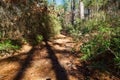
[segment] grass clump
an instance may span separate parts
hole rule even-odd
[[[15,51],[16,50],[20,49],[22,47],[20,45],[14,44],[16,43],[11,41],[13,40],[3,40],[5,41],[0,42],[0,50],[1,54],[4,53],[4,54],[9,53],[11,53]]]

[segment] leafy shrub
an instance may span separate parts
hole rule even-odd
[[[49,37],[53,36],[60,33],[61,27],[61,26],[57,18],[56,14],[48,13],[49,12],[46,7],[46,5],[43,5],[39,7],[36,6],[36,3],[35,5],[31,4],[27,5],[22,5],[22,3],[18,5],[10,4],[11,3],[7,4],[9,5],[5,4],[6,7],[0,6],[0,36],[1,40],[4,39],[14,39],[25,38],[29,39],[31,38],[32,40],[36,39],[37,35],[41,35],[45,38],[43,39],[49,39]]]
[[[57,17],[58,16],[56,16],[53,14],[49,14],[50,18],[50,22],[51,30],[51,36],[53,36],[57,34],[60,34],[60,30],[62,29],[60,22]]]
[[[106,39],[105,41],[104,36],[100,35],[99,35],[97,36],[96,36],[91,40],[85,43],[81,46],[81,50],[84,54],[85,52],[85,54],[81,59],[87,60],[85,59],[91,59],[92,57],[96,57],[98,55],[103,53],[108,50],[108,48],[110,45],[110,41]]]
[[[80,58],[83,60],[88,60],[94,58],[100,54],[106,53],[107,55],[106,51],[107,51],[111,52],[114,56],[114,60],[117,65],[118,68],[120,65],[120,50],[119,52],[120,48],[120,36],[118,35],[120,31],[119,30],[119,24],[118,27],[116,24],[119,22],[113,23],[117,26],[116,27],[113,27],[113,25],[111,25],[111,22],[105,21],[106,22],[100,21],[98,22],[96,23],[98,24],[92,25],[93,26],[92,29],[91,28],[87,30],[90,30],[89,33],[89,37],[90,37],[87,42],[83,43],[83,45],[81,47],[81,52],[85,54]],[[94,32],[96,33],[94,36]],[[90,25],[87,27],[92,26]],[[92,22],[93,24],[95,23],[93,22]]]
[[[14,41],[16,40],[21,40],[20,44],[22,41],[26,43],[26,42],[30,42],[31,45],[31,42],[34,44],[36,44],[43,40],[43,37],[47,39],[49,39],[49,37],[54,36],[56,34],[60,33],[61,26],[59,24],[59,20],[58,22],[57,17],[52,15],[48,13],[44,10],[45,6],[42,6],[43,10],[42,10],[40,6],[39,8],[32,4],[28,5],[21,5],[23,4],[17,5],[12,4],[8,3],[10,4],[5,4],[5,7],[1,5],[0,6],[0,42],[0,51],[5,52],[7,51],[8,52],[14,49],[18,49],[19,47],[19,45],[18,45],[17,46]],[[15,40],[13,41],[11,40]],[[30,41],[32,40],[34,41]],[[18,44],[20,43],[16,43]]]
[[[37,37],[37,42],[41,42],[43,40],[43,36],[41,35],[37,35],[36,39]]]
[[[64,28],[68,34],[69,34],[76,40],[77,40],[81,37],[81,33],[82,34],[80,30],[81,30],[82,23],[83,23],[81,19],[77,18],[74,22],[74,25],[70,24],[63,25],[66,26]]]
[[[14,51],[18,49],[20,49],[20,45],[13,45],[15,44],[11,41],[13,40],[6,40],[1,42],[0,43],[0,51],[1,53],[4,52],[6,53],[7,51],[9,53],[11,50]]]
[[[110,50],[115,56],[114,60],[118,68],[120,68],[120,37],[116,37],[118,38],[112,38],[111,43],[111,49]]]

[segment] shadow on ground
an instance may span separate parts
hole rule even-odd
[[[21,67],[13,80],[21,80],[24,74],[24,72],[30,64],[31,60],[32,62],[32,57],[35,51],[39,49],[36,48],[32,48],[27,54],[28,54],[24,62],[23,63],[22,65],[21,63]]]
[[[47,41],[45,41],[46,44],[45,45],[48,55],[49,59],[50,59],[52,64],[52,68],[54,71],[55,72],[56,80],[68,80],[67,72],[66,71],[60,64],[57,57],[56,57],[55,53],[52,49],[50,45],[49,45]],[[25,72],[27,69],[31,64],[32,59],[33,55],[34,54],[36,50],[41,50],[39,48],[35,48],[33,47],[27,54],[27,56],[23,63],[22,62],[21,67],[16,75],[13,80],[22,80],[23,77]]]
[[[55,55],[55,54],[51,47],[48,43],[49,42],[45,41],[47,50],[49,55],[50,60],[51,59],[54,71],[55,71],[56,76],[56,80],[68,80],[67,72],[66,71],[60,64],[56,56]]]

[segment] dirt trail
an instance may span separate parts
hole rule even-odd
[[[81,61],[80,60],[81,53],[77,52],[72,49],[75,47],[77,47],[76,43],[73,41],[71,37],[68,37],[63,35],[59,35],[54,38],[50,40],[52,41],[43,42],[40,44],[34,47],[33,47],[29,45],[23,45],[23,46],[20,51],[17,52],[13,54],[0,57],[0,80],[120,80],[120,78],[113,76],[115,74],[111,74],[108,72],[104,72],[99,69],[90,68],[88,67],[90,63],[91,62],[87,62]],[[78,43],[78,45],[81,45],[81,43]]]
[[[0,58],[0,80],[78,80],[78,78],[76,74],[72,69],[76,69],[76,65],[75,64],[79,63],[79,58],[75,58],[74,56],[74,52],[71,51],[75,44],[70,37],[67,37],[63,35],[60,35],[50,41],[46,42],[44,42],[41,44],[37,46],[33,47],[28,45],[24,45],[20,52],[18,53],[13,54],[15,55],[10,55],[3,57]],[[82,76],[81,79],[79,80],[82,80]]]

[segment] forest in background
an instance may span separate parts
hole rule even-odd
[[[65,33],[66,35],[70,36],[74,39],[76,43],[78,43],[75,48],[72,49],[72,51],[79,51],[82,55],[79,59],[86,62],[93,61],[94,63],[91,64],[91,67],[96,68],[106,68],[102,67],[105,64],[109,65],[110,68],[114,68],[114,72],[118,77],[120,74],[120,0],[63,0],[63,4],[59,5],[56,5],[56,1],[55,0],[51,0],[51,3],[46,0],[0,0],[0,54],[1,56],[9,54],[11,54],[16,51],[20,49],[23,44],[37,45],[40,42],[49,40],[56,35],[61,33]],[[83,43],[81,44],[83,45],[79,45],[79,42]],[[107,63],[105,62],[107,59]]]

